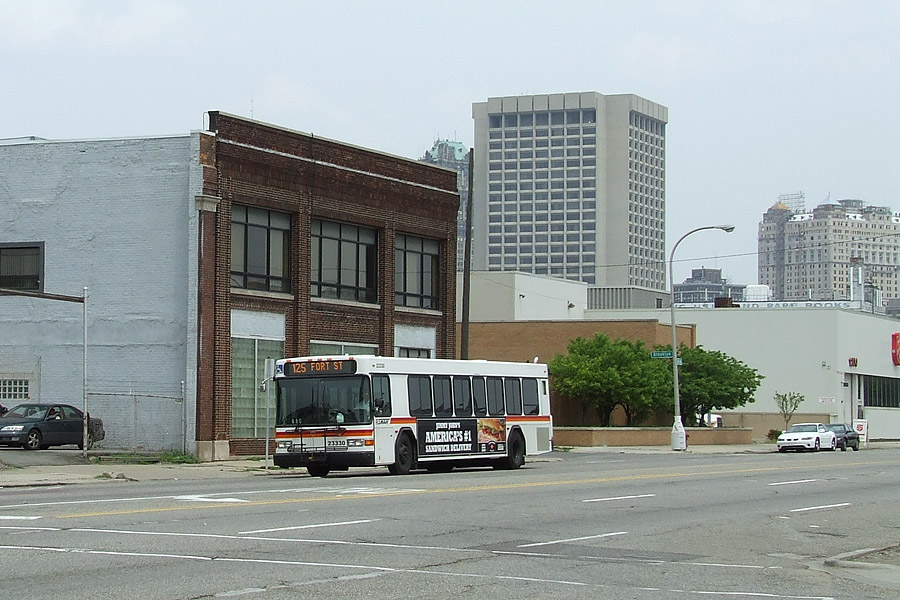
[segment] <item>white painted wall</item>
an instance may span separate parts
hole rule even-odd
[[[850,395],[856,390],[856,377],[861,374],[900,378],[900,367],[894,366],[891,357],[891,334],[900,330],[900,321],[881,315],[839,308],[795,308],[719,309],[678,307],[675,320],[680,324],[696,324],[697,344],[711,350],[719,350],[757,369],[765,378],[755,395],[756,402],[736,410],[746,412],[778,412],[774,399],[775,392],[798,392],[806,397],[798,412],[829,412],[834,420],[851,423],[858,413]],[[864,408],[864,416],[869,417],[869,432],[872,439],[900,439],[900,409]],[[587,319],[654,318],[665,324],[671,323],[669,309],[648,311],[588,311]],[[850,357],[857,358],[858,367],[849,367]],[[835,403],[821,403],[819,398],[835,398]]]
[[[572,320],[584,318],[587,301],[587,284],[553,277],[518,272],[478,271],[471,274],[471,289],[470,322],[491,322],[537,320]],[[457,321],[462,320],[463,275],[459,273],[457,283]]]
[[[131,139],[43,142],[0,145],[0,242],[45,242],[43,292],[79,296],[88,287],[88,384],[91,414],[104,420],[107,435],[104,447],[182,448],[182,414],[188,413],[188,448],[193,448],[193,415],[196,366],[196,292],[189,292],[190,281],[196,281],[196,211],[193,197],[199,193],[195,148],[197,135]],[[19,297],[0,296],[0,376],[25,371],[33,380],[34,400],[82,405],[82,305]],[[187,411],[180,402],[182,380],[188,389]]]

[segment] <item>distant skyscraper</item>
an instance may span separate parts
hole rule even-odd
[[[803,213],[806,211],[805,206],[805,193],[802,191],[798,191],[800,192],[781,194],[778,197],[778,202],[783,204],[793,213]]]
[[[682,283],[674,285],[675,302],[680,303],[712,303],[718,298],[728,298],[736,302],[743,301],[745,285],[731,284],[723,277],[721,269],[701,268],[699,269],[692,269],[691,276]]]
[[[809,212],[794,213],[783,202],[778,202],[766,211],[759,226],[758,243],[758,276],[760,284],[768,285],[775,301],[824,300],[863,300],[876,303],[879,296],[887,299],[900,297],[900,216],[887,207],[868,206],[861,200],[850,199],[820,205]]]
[[[462,271],[464,266],[466,229],[465,210],[468,198],[469,162],[468,150],[462,142],[438,139],[434,143],[433,147],[419,160],[457,171],[457,183],[460,196],[460,204],[457,222],[457,271]]]
[[[473,235],[473,264],[475,269],[515,270],[579,280],[596,286],[636,286],[665,291],[665,132],[668,108],[634,95],[605,95],[591,92],[491,98],[473,104],[475,136]]]

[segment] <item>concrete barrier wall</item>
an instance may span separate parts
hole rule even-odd
[[[584,427],[554,427],[554,446],[611,446],[615,447],[638,446],[669,446],[671,442],[671,427],[622,427],[606,428]],[[707,428],[703,427],[693,428],[688,427],[686,431],[688,435],[688,445],[734,445],[753,444],[752,428]]]

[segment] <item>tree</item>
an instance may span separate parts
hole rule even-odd
[[[698,417],[719,409],[732,409],[753,402],[755,393],[763,378],[757,371],[739,360],[719,351],[706,350],[701,346],[691,348],[681,345],[678,355],[684,363],[679,367],[679,388],[682,417],[686,425],[697,425]]]
[[[635,424],[660,407],[665,398],[666,383],[671,381],[660,361],[653,361],[643,343],[624,340],[612,341],[604,334],[598,334],[592,339],[576,338],[569,343],[567,355],[557,355],[549,364],[553,393],[578,402],[582,409],[582,423],[586,424],[587,409],[594,408],[599,413],[602,426],[609,426],[612,413],[616,407],[621,405],[625,412],[628,425]]]
[[[790,392],[783,394],[776,391],[774,397],[777,406],[784,420],[786,430],[790,420],[800,405],[805,399],[804,395],[794,392]]]

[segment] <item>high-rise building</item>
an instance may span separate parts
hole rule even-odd
[[[515,270],[567,278],[599,286],[636,286],[665,290],[665,132],[668,108],[631,94],[607,95],[591,92],[489,98],[473,104],[475,127],[473,193],[473,268],[483,270]]]
[[[424,162],[455,170],[457,174],[457,185],[460,197],[460,204],[457,221],[457,271],[462,271],[464,267],[465,253],[466,225],[465,215],[469,184],[469,150],[460,141],[443,140],[439,139],[434,142],[432,147],[420,160]]]
[[[900,298],[900,215],[885,207],[866,205],[862,200],[849,199],[819,205],[811,211],[795,213],[780,201],[767,210],[759,226],[758,241],[758,276],[760,284],[768,285],[772,292],[772,299],[778,301],[821,300],[857,300],[880,305],[879,299]]]

